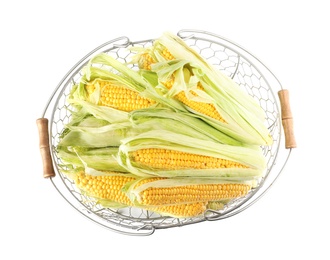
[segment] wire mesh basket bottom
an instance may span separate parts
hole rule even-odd
[[[68,107],[67,98],[73,85],[79,82],[82,75],[81,70],[91,57],[98,53],[103,52],[107,53],[118,60],[124,62],[129,62],[133,54],[128,47],[135,46],[140,46],[144,47],[152,45],[153,40],[148,40],[131,42],[127,37],[117,38],[100,46],[88,54],[75,65],[64,77],[55,90],[45,110],[51,117],[50,123],[51,151],[53,160],[58,178],[51,178],[52,183],[64,198],[75,208],[90,219],[114,231],[135,235],[143,235],[153,233],[155,229],[159,229],[186,225],[208,220],[217,220],[232,216],[243,210],[253,203],[272,183],[282,170],[274,166],[280,149],[281,135],[281,122],[277,96],[273,94],[281,89],[281,85],[272,73],[256,58],[239,46],[219,36],[203,31],[182,30],[177,33],[184,41],[217,68],[237,82],[240,87],[259,102],[260,106],[264,109],[266,116],[266,123],[274,141],[273,146],[263,147],[263,151],[267,161],[267,166],[265,177],[261,179],[258,187],[252,190],[244,197],[232,201],[219,211],[207,210],[204,215],[198,217],[181,219],[163,216],[146,210],[129,207],[115,210],[104,208],[96,203],[94,199],[82,194],[72,181],[63,174],[58,166],[62,164],[55,151],[60,135],[71,116]]]

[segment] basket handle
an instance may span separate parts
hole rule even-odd
[[[283,89],[278,92],[281,108],[282,123],[284,131],[285,141],[285,147],[286,149],[295,148],[297,147],[295,138],[294,134],[293,123],[293,119],[291,110],[290,105],[289,96],[289,92],[287,89]]]
[[[43,177],[46,178],[55,177],[55,173],[51,156],[50,151],[49,141],[48,126],[48,119],[44,118],[40,118],[36,121],[37,125],[39,134],[39,145],[43,166]]]

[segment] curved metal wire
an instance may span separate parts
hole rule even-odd
[[[125,235],[138,236],[146,236],[151,235],[155,232],[155,228],[151,225],[144,225],[135,229],[137,232],[127,231],[123,231],[119,229],[113,228],[108,225],[103,224],[99,221],[98,221],[94,218],[90,217],[86,214],[84,214],[82,210],[78,209],[63,193],[54,182],[53,178],[50,178],[51,183],[52,183],[55,188],[68,204],[69,204],[85,217],[92,221],[93,222],[100,225],[105,228],[117,233]],[[144,232],[146,230],[149,232]],[[138,232],[139,231],[144,231],[142,232]]]
[[[176,34],[179,36],[184,39],[193,37],[194,32],[195,33],[199,33],[216,37],[225,41],[232,44],[247,53],[248,53],[262,65],[267,69],[280,85],[281,89],[283,89],[283,88],[280,82],[273,72],[255,55],[238,44],[226,38],[216,34],[206,31],[200,30],[182,29]],[[183,36],[184,33],[193,33],[189,36]]]
[[[106,43],[100,45],[93,50],[91,51],[87,54],[72,67],[65,75],[55,88],[48,101],[45,107],[41,116],[41,118],[44,118],[46,113],[50,106],[51,102],[58,91],[62,86],[64,81],[68,79],[68,78],[77,67],[82,66],[85,62],[87,60],[94,54],[98,51],[112,44],[116,47],[124,47],[129,45],[130,41],[128,37],[124,36],[105,42]],[[124,42],[122,43],[118,43],[123,40]]]

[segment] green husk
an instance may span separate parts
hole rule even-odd
[[[90,114],[94,116],[95,118],[105,120],[109,122],[110,123],[114,123],[127,122],[128,118],[128,114],[127,112],[118,110],[110,107],[102,106],[90,103],[90,102],[78,99],[68,99],[68,100],[72,105],[77,106],[79,107],[80,111],[85,111],[85,114]]]
[[[233,80],[212,66],[180,38],[170,33],[164,33],[161,37],[156,40],[153,45],[146,50],[136,49],[142,55],[146,53],[152,54],[156,61],[151,67],[153,72],[157,74],[158,78],[158,85],[153,87],[158,91],[153,91],[154,99],[167,106],[170,106],[175,109],[182,109],[194,113],[218,130],[231,137],[236,139],[240,142],[259,145],[269,145],[273,142],[265,123],[265,114],[263,110],[253,98],[242,90],[239,87]],[[180,102],[173,102],[173,97],[181,91],[185,93],[189,100],[213,104],[224,119],[226,123],[214,119],[204,115],[192,109],[185,105],[179,105]],[[175,58],[175,60],[167,61],[163,58],[161,52],[166,48]],[[170,79],[173,75],[175,80],[171,89],[169,90],[162,86],[162,83]],[[197,89],[197,82],[201,84],[204,90]],[[139,61],[139,53],[134,57],[134,61]],[[192,95],[190,91],[193,91],[198,96]],[[148,73],[144,74],[148,77]]]
[[[147,130],[166,130],[182,134],[199,139],[204,140],[209,140],[225,144],[236,145],[244,146],[244,144],[217,130],[193,114],[180,111],[175,111],[167,108],[163,108],[159,108],[151,109],[143,109],[131,112],[129,116],[130,120],[135,128],[144,128]]]
[[[107,72],[103,71],[108,76],[122,83],[126,86],[130,88],[139,92],[145,90],[148,83],[140,74],[112,57],[109,55],[104,53],[100,53],[92,58],[87,65],[85,71],[87,81],[93,78],[93,74],[97,69],[93,68],[93,64],[96,64],[108,66],[109,68],[118,72],[118,73]]]
[[[89,116],[80,121],[78,125],[74,125],[68,124],[67,127],[69,131],[62,139],[59,145],[62,146],[76,146],[83,147],[98,148],[112,146],[119,146],[122,139],[128,136],[133,135],[133,131],[131,126],[129,122],[125,122],[113,124],[111,124],[107,121],[97,118],[93,116]]]
[[[57,149],[57,155],[66,166],[70,166],[74,168],[82,167],[86,169],[88,168],[97,170],[102,171],[108,171],[127,172],[127,170],[118,164],[116,158],[118,151],[118,147],[95,148],[95,149],[88,148],[74,147],[63,147],[59,146]]]

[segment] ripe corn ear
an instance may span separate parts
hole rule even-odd
[[[180,184],[180,180],[175,181],[164,178],[149,178],[133,184],[133,187],[129,190],[138,203],[144,206],[174,205],[178,204],[200,202],[204,202],[224,200],[232,199],[244,196],[250,191],[251,185],[247,183],[211,183],[213,182],[205,183],[197,183],[186,181]]]
[[[148,49],[146,49],[146,51],[140,54],[137,62],[138,62],[140,68],[143,69],[147,70],[151,70],[151,65],[156,63],[158,62],[154,56],[150,54],[153,52]],[[160,55],[166,60],[173,60],[175,59],[173,55],[165,48],[163,48],[163,49],[159,51]]]
[[[168,170],[191,169],[203,169],[226,168],[248,168],[248,167],[240,163],[224,159],[201,155],[172,150],[153,148],[141,149],[131,152],[131,157],[133,161],[141,165],[157,169]]]
[[[224,123],[226,123],[226,122],[217,110],[214,104],[210,103],[200,102],[188,99],[184,91],[182,91],[177,94],[173,97],[176,99],[193,110],[199,113],[220,121]],[[164,86],[170,90],[172,88],[174,81],[174,76],[172,76],[172,78],[168,81],[163,83]],[[198,82],[197,89],[205,91],[200,83],[199,83]],[[198,95],[192,90],[188,91],[194,96]]]
[[[100,88],[100,92],[99,105],[111,107],[119,110],[129,112],[135,110],[149,107],[155,103],[154,101],[147,98],[142,97],[139,93],[128,88],[123,85],[116,83],[116,84],[111,81],[104,80],[100,79],[95,80],[86,84],[86,88],[88,95],[92,95],[96,89],[96,84]]]

